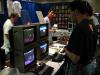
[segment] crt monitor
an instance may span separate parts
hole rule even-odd
[[[38,46],[37,55],[37,59],[41,59],[41,60],[47,56],[48,54],[48,42],[39,42],[41,43],[37,45],[40,45]]]
[[[23,41],[24,39],[24,44],[27,44],[33,42],[35,38],[34,37],[35,33],[34,35],[34,28],[30,28],[28,29],[24,29],[24,35],[23,39],[24,37]]]
[[[98,18],[96,19],[100,19],[100,13],[94,13],[94,17],[95,16]]]
[[[25,48],[25,50],[21,51],[16,50],[18,51],[14,50],[14,53],[12,57],[12,61],[11,61],[14,67],[18,68],[20,72],[26,72],[30,71],[31,68],[36,67],[37,63],[36,65],[37,61],[36,56],[36,49],[35,51],[36,48],[35,47],[31,48],[33,47],[27,47],[29,48]]]
[[[48,25],[46,24],[44,25],[40,25],[39,29],[40,37],[44,37],[48,35]]]
[[[36,67],[36,61],[37,63],[36,55],[35,48],[31,49],[27,50],[29,51],[24,52],[24,63],[23,63],[25,67],[26,70],[30,70],[31,68]]]
[[[17,26],[12,27],[12,29],[11,29],[9,37],[12,37],[10,39],[11,47],[12,47],[17,50],[23,50],[24,46],[28,46],[29,44],[33,44],[36,40],[36,36],[35,31],[36,33],[36,27],[34,26],[28,26],[26,27],[22,25]],[[20,44],[20,48],[19,46]]]
[[[45,44],[41,44],[40,47],[41,53],[46,53],[47,51],[47,43],[43,43]]]

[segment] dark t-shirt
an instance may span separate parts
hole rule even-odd
[[[67,46],[67,49],[72,52],[80,56],[80,60],[79,63],[82,64],[86,64],[89,60],[93,58],[95,53],[97,41],[96,32],[96,30],[93,24],[92,27],[93,25],[93,30],[92,32],[89,26],[90,22],[90,21],[85,19],[82,21],[78,24],[77,24],[72,33],[70,37],[69,42]]]

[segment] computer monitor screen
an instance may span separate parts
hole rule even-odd
[[[73,23],[70,23],[69,21],[68,25],[68,29],[72,29],[71,30],[73,29]]]
[[[25,63],[24,61],[25,66],[30,64],[35,61],[35,58],[34,49],[33,49],[29,51],[24,53],[25,61]]]
[[[40,49],[42,53],[46,53],[47,51],[47,43],[44,43],[40,45]]]
[[[94,17],[95,15],[98,19],[100,17],[100,13],[94,13]]]
[[[30,43],[34,41],[34,28],[28,28],[30,29],[25,29],[24,32],[24,44],[26,44]]]
[[[48,30],[47,25],[42,25],[42,27],[41,25],[39,29],[40,31],[40,37],[42,37],[47,36],[48,32]]]

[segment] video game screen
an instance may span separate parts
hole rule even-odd
[[[48,47],[47,43],[43,43],[40,45],[40,49],[42,53],[46,53],[47,51],[47,45]]]
[[[100,13],[94,13],[94,17],[95,16],[98,18],[100,18]]]
[[[25,63],[25,66],[30,64],[35,61],[35,58],[34,49],[33,49],[29,51],[25,53],[24,52],[25,61],[24,65]]]
[[[30,43],[34,41],[34,28],[29,28],[31,29],[25,29],[24,32],[24,44],[26,44]]]
[[[41,26],[40,25],[39,31],[40,29],[40,37],[43,37],[47,35],[48,31],[47,26],[45,25]]]
[[[73,29],[73,23],[69,23],[68,25],[68,29]]]

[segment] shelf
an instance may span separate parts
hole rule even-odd
[[[67,29],[68,25],[68,21],[69,23],[71,19],[70,19],[69,15],[70,11],[68,9],[68,3],[55,3],[54,6],[53,5],[50,9],[54,10],[55,14],[56,14],[56,18],[54,19],[54,23],[57,22],[59,30],[60,29]]]

